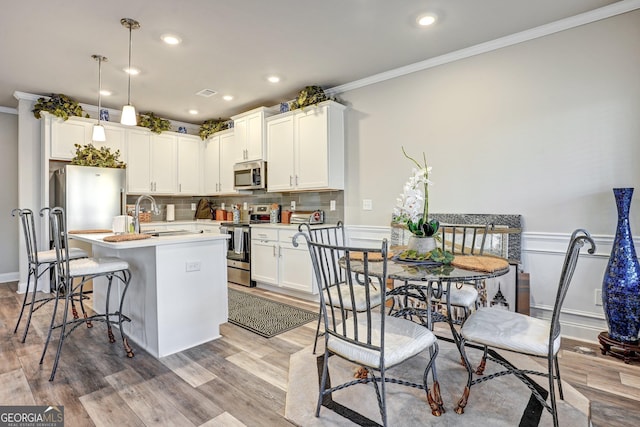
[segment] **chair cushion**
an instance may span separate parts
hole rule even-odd
[[[502,309],[491,307],[484,307],[471,314],[461,328],[461,335],[468,341],[508,350],[539,356],[547,357],[548,351],[548,343],[550,331],[550,322]],[[561,337],[555,339],[553,346],[553,355],[559,350]]]
[[[389,368],[414,356],[433,345],[436,339],[433,333],[425,327],[406,319],[386,316],[385,321],[385,341],[384,358],[385,367]],[[330,351],[356,363],[377,369],[380,369],[380,355],[378,351],[366,348],[340,339],[332,335],[328,337],[327,347]],[[371,313],[372,321],[378,327],[372,333],[372,342],[375,346],[380,344],[380,313]],[[361,313],[358,318],[359,341],[366,341],[366,330],[364,317]],[[354,323],[347,320],[347,337],[354,338]]]
[[[459,289],[454,282],[452,283],[450,289],[450,302],[452,306],[466,307],[470,308],[474,307],[479,295],[476,287],[472,285],[464,284]],[[446,302],[446,296],[443,296],[441,301]]]
[[[55,249],[51,249],[53,250],[40,251],[37,253],[38,257],[38,261],[41,263],[49,263],[57,261]],[[88,257],[88,254],[83,250],[79,248],[69,248],[69,259],[75,259]],[[64,249],[63,252],[64,255]]]
[[[69,263],[69,268],[70,270],[69,275],[72,277],[87,276],[127,270],[129,266],[128,262],[116,257],[105,257],[103,258],[85,258],[74,260]]]
[[[331,300],[334,306],[339,306],[339,292],[342,297],[344,308],[350,311],[354,311],[354,307],[351,300],[349,290],[349,286],[344,283],[343,283],[330,287]],[[354,285],[354,293],[355,311],[363,311],[367,309],[366,304],[365,286],[358,285]],[[371,308],[381,305],[381,291],[380,287],[374,288],[370,286],[370,291]],[[327,295],[327,290],[325,290],[324,295],[325,303],[329,304],[329,298]]]

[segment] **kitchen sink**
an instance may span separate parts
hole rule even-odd
[[[142,232],[146,233],[144,234],[149,234],[156,237],[165,236],[190,235],[191,234],[202,234],[203,232],[202,230],[198,231],[182,230],[147,230]]]

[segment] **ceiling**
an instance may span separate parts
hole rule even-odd
[[[102,100],[103,106],[118,109],[127,102],[127,73],[129,31],[120,24],[120,18],[133,18],[140,22],[141,28],[133,31],[132,65],[142,71],[131,79],[131,102],[139,112],[151,111],[162,117],[193,123],[215,118],[225,118],[261,105],[270,106],[293,98],[306,85],[319,85],[327,89],[602,7],[617,2],[613,0],[395,0],[188,0],[112,0],[104,1],[72,0],[23,0],[4,4],[0,20],[0,106],[17,107],[13,92],[18,91],[43,95],[63,93],[83,103],[97,105],[98,65],[90,56],[98,53],[109,58],[102,68],[103,88],[113,92]],[[415,23],[416,16],[426,12],[434,12],[439,19],[432,27],[420,28]],[[166,33],[175,33],[183,40],[179,46],[168,46],[159,37]],[[195,94],[204,89],[212,89],[218,93],[206,99]],[[266,76],[277,74],[283,79],[277,84],[267,82]],[[234,96],[232,102],[221,99],[226,94]],[[199,110],[197,115],[189,114],[190,109]]]

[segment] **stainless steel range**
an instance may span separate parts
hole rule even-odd
[[[227,273],[229,282],[249,287],[257,286],[255,281],[251,280],[251,236],[250,223],[266,223],[270,222],[270,213],[271,205],[267,204],[263,205],[253,205],[249,207],[249,222],[234,223],[230,222],[225,222],[221,223],[220,230],[221,234],[224,233],[231,235],[228,241],[227,258]]]

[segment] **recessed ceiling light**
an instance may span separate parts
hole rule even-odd
[[[132,67],[130,68],[125,68],[124,70],[125,72],[130,74],[131,75],[138,75],[140,72],[140,70]]]
[[[267,76],[267,80],[271,83],[276,83],[280,82],[280,77],[273,75],[268,77]]]
[[[190,109],[189,111],[188,109],[189,114],[196,115],[200,112],[199,111],[194,109]]]
[[[229,95],[224,95],[223,98],[224,99],[222,100],[229,101],[233,100],[233,96]]]
[[[165,34],[161,36],[161,39],[167,44],[172,45],[176,45],[180,44],[182,40],[177,36],[170,34]]]
[[[432,14],[426,14],[418,17],[417,20],[418,25],[423,26],[429,26],[435,23],[437,19],[436,15]]]
[[[100,94],[103,96],[111,96],[112,94],[112,92],[108,90],[102,89],[104,90],[100,90]]]

